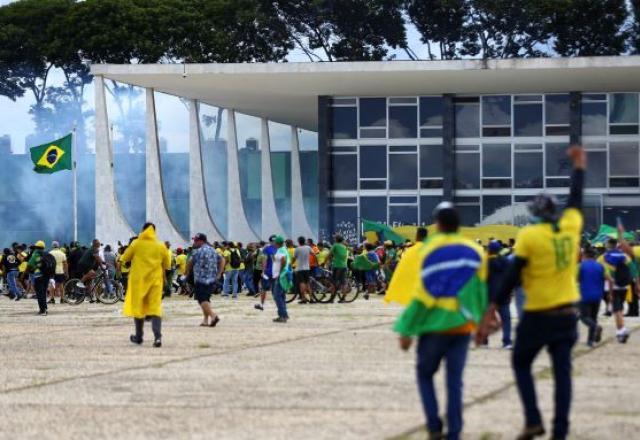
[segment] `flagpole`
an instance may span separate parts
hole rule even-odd
[[[78,238],[78,222],[77,215],[78,217],[77,200],[77,170],[76,147],[76,127],[74,123],[72,134],[72,157],[73,171],[72,169],[73,177],[73,240],[77,242]]]

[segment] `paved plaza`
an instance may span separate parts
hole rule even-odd
[[[133,346],[127,341],[133,325],[120,315],[120,307],[85,303],[76,307],[55,304],[47,317],[35,317],[36,305],[31,299],[15,303],[2,296],[0,306],[0,438],[39,438],[266,439],[377,439],[392,438],[423,439],[422,413],[414,381],[414,354],[400,352],[390,328],[399,308],[383,304],[380,298],[343,305],[290,305],[291,321],[285,325],[274,324],[275,306],[269,301],[264,313],[253,309],[253,299],[224,300],[214,296],[214,305],[222,319],[217,329],[199,327],[200,317],[196,302],[176,297],[165,302],[164,347],[152,349],[150,326],[144,346]],[[605,322],[605,343],[591,351],[582,346],[576,351],[573,439],[636,439],[640,430],[640,332],[634,331],[627,346],[615,343],[612,320]],[[520,406],[509,366],[509,353],[498,348],[500,336],[493,336],[491,349],[472,349],[465,377],[465,439],[513,439],[522,423]],[[536,366],[546,423],[551,424],[551,375],[545,355]],[[634,330],[640,326],[637,320],[630,323]]]

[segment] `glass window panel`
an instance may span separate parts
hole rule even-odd
[[[442,196],[420,196],[420,223],[424,225],[429,225],[434,223],[433,218],[433,212],[436,207],[442,200]]]
[[[418,185],[417,180],[417,154],[394,154],[389,156],[389,189],[417,189]]]
[[[387,200],[386,196],[368,196],[366,197],[360,197],[360,219],[373,221],[387,223]]]
[[[606,101],[607,99],[607,95],[605,94],[582,94],[582,100],[585,101]]]
[[[480,206],[458,205],[457,208],[460,218],[461,226],[469,226],[467,227],[476,226],[480,221]]]
[[[637,176],[639,172],[639,167],[638,144],[635,142],[611,142],[609,148],[610,172],[610,176],[614,177]]]
[[[625,178],[613,178],[609,179],[610,188],[611,187],[638,187],[639,185],[640,179],[636,178],[627,177]]]
[[[243,206],[247,218],[253,230],[258,234],[261,230],[261,156],[260,150],[261,124],[260,118],[250,116],[236,112],[236,123],[238,142],[238,162],[240,178],[240,186]],[[303,193],[305,188],[304,182],[309,174],[313,175],[313,169],[303,169],[303,155],[310,152],[301,152],[301,175],[303,182]],[[300,137],[301,150],[307,142],[306,138]],[[317,188],[317,184],[313,186]]]
[[[545,168],[546,172],[546,176],[569,176],[572,168],[571,162],[566,153],[568,146],[566,143],[548,143],[545,145],[546,159],[545,158],[546,164]]]
[[[483,196],[482,211],[483,224],[511,224],[513,221],[513,210],[511,204],[511,196]]]
[[[228,111],[224,109],[200,103],[199,108],[204,187],[207,195],[207,205],[212,218],[222,234],[226,235],[228,228],[227,210],[228,202],[227,198],[228,192],[227,142],[227,121]]]
[[[546,124],[568,125],[569,123],[570,105],[569,94],[561,94],[559,95],[545,95],[545,108]]]
[[[569,178],[547,178],[546,181],[546,186],[552,188],[557,187],[562,188],[569,187],[570,182]]]
[[[455,162],[455,188],[460,189],[474,189],[480,187],[480,153],[456,153]]]
[[[511,177],[511,144],[483,144],[483,157],[482,161],[483,177]]]
[[[387,178],[387,149],[386,145],[366,146],[361,144],[360,149],[360,178]]]
[[[319,199],[318,176],[319,169],[318,164],[318,137],[316,132],[298,129],[298,133],[300,150],[300,164],[304,207],[308,222],[317,235],[318,228],[318,219]],[[261,217],[261,204],[260,206],[260,219]]]
[[[389,138],[417,138],[417,106],[389,106]]]
[[[329,208],[331,218],[330,222],[331,235],[335,234],[339,234],[349,243],[354,243],[358,241],[358,213],[357,206],[350,207],[342,206],[335,206]]]
[[[360,183],[360,189],[363,190],[382,190],[386,189],[386,180],[361,180]]]
[[[505,179],[483,179],[482,182],[482,188],[489,189],[511,188],[511,181],[510,177]]]
[[[588,188],[603,188],[607,186],[607,151],[587,151],[588,167],[588,171],[585,175],[585,186]]]
[[[538,150],[542,151],[543,149],[543,145],[541,144],[515,144],[514,147],[515,151],[534,150]]]
[[[443,171],[444,149],[443,145],[420,145],[420,177],[431,178],[438,178],[443,177]]]
[[[291,209],[291,127],[287,125],[278,123],[272,121],[268,121],[269,136],[270,142],[270,157],[272,173],[272,181],[276,210],[280,221],[285,231],[291,231],[292,222]]]
[[[441,126],[443,123],[443,107],[444,101],[442,97],[420,97],[420,126]]]
[[[515,188],[543,188],[543,157],[542,152],[517,152],[514,157],[514,184]]]
[[[357,107],[333,107],[331,110],[331,135],[332,139],[357,139]]]
[[[360,127],[386,127],[386,98],[360,98]]]
[[[440,128],[424,128],[420,129],[420,137],[425,138],[435,138],[442,137],[442,129]]]
[[[611,125],[610,128],[610,134],[615,135],[617,135],[638,134],[638,125]]]
[[[417,104],[417,98],[415,97],[390,97],[389,99],[389,103],[392,104]]]
[[[327,202],[331,205],[339,205],[350,204],[355,205],[358,203],[358,199],[355,197],[330,197]]]
[[[543,98],[542,99],[542,95],[515,95],[514,97],[514,101],[517,102],[542,102]]]
[[[423,189],[436,189],[443,188],[443,179],[422,179],[420,182],[420,188]]]
[[[507,137],[511,136],[511,127],[483,127],[482,134],[483,137]]]
[[[376,139],[385,138],[386,136],[386,129],[384,128],[362,128],[360,131],[360,137],[363,138],[372,139],[370,138]]]
[[[569,135],[569,126],[547,126],[545,130],[545,134],[548,136],[562,136]]]
[[[393,197],[389,197],[389,203],[392,204],[417,204],[417,197],[407,196],[391,196]]]
[[[460,138],[479,137],[480,132],[479,117],[479,105],[475,104],[460,103],[455,105],[455,137]]]
[[[502,96],[482,96],[482,116],[483,126],[492,125],[511,125],[511,95],[504,95]]]
[[[389,225],[413,225],[417,224],[418,218],[418,206],[389,206]]]
[[[357,103],[357,99],[355,98],[331,98],[331,104],[336,105],[354,105],[354,107]]]
[[[607,106],[606,102],[589,102],[587,103],[582,103],[582,135],[586,136],[593,135],[606,135],[607,131],[607,121],[606,116]]]
[[[357,190],[357,155],[353,154],[347,154],[345,155],[332,155],[331,182],[331,190]]]
[[[513,107],[513,127],[515,136],[542,136],[542,104],[521,104]]]
[[[638,123],[638,93],[615,93],[610,95],[610,123]]]

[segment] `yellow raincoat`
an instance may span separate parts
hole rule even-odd
[[[122,256],[121,261],[126,262],[132,262],[129,274],[127,291],[124,304],[123,313],[126,317],[143,318],[147,316],[162,316],[162,303],[163,285],[165,277],[165,270],[169,269],[171,264],[168,252],[164,244],[156,238],[154,227],[148,227],[139,235],[138,239],[134,240]]]

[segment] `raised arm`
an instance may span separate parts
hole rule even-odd
[[[566,208],[570,208],[581,209],[583,201],[584,175],[587,166],[586,153],[581,146],[575,145],[570,148],[567,153],[572,160],[573,164],[573,169],[570,184],[570,188],[569,199],[568,197]]]

